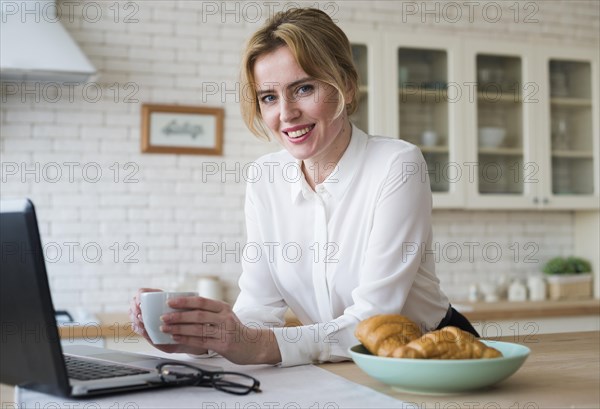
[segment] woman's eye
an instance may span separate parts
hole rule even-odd
[[[275,97],[272,95],[266,95],[262,97],[261,97],[260,101],[263,103],[269,103],[274,101]]]
[[[298,94],[305,94],[311,92],[314,88],[313,86],[309,84],[307,84],[300,86],[298,89]]]

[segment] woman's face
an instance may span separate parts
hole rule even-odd
[[[309,77],[298,64],[287,46],[283,46],[258,58],[254,66],[254,75],[256,83],[259,106],[263,120],[273,135],[291,155],[297,159],[322,165],[338,161],[347,145],[350,131],[349,121],[344,113],[334,119],[338,105],[339,97],[334,87]]]

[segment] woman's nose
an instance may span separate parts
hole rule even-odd
[[[280,122],[289,122],[296,118],[300,115],[300,111],[298,107],[296,102],[290,99],[286,98],[282,98],[280,105]]]

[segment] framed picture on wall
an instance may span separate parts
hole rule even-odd
[[[143,153],[165,153],[211,155],[222,155],[224,111],[222,108],[201,107],[169,105],[142,104],[142,119],[141,130],[142,134],[141,147]]]

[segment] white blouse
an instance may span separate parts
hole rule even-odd
[[[241,291],[233,309],[245,326],[272,327],[281,352],[283,366],[348,359],[347,348],[358,343],[354,335],[355,326],[360,321],[376,314],[387,313],[402,313],[428,330],[435,329],[446,313],[450,304],[435,274],[434,258],[428,251],[432,243],[431,213],[432,201],[430,187],[422,155],[418,148],[405,141],[367,135],[353,125],[351,140],[344,154],[330,176],[313,191],[307,183],[300,169],[301,163],[285,151],[264,155],[252,167],[248,179],[245,208],[247,229],[247,243],[243,250],[242,264],[243,270],[239,283]],[[297,327],[282,327],[288,306],[304,325]]]

